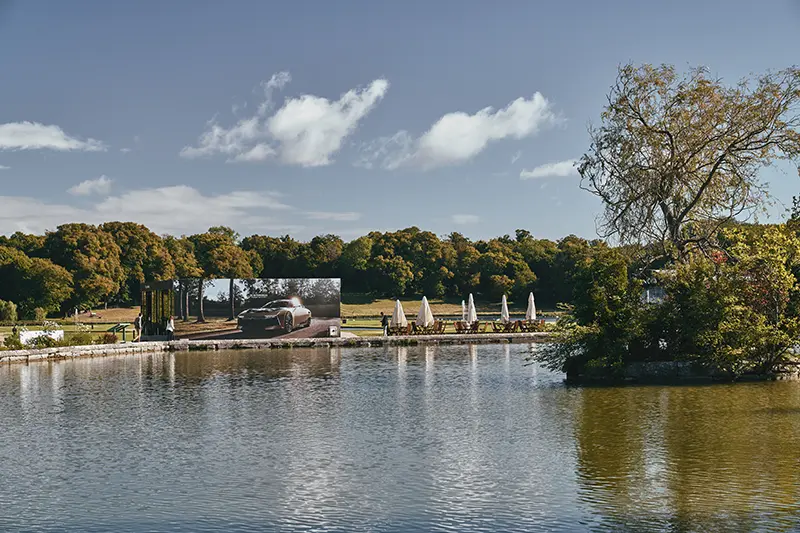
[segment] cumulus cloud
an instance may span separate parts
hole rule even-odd
[[[28,150],[47,149],[59,151],[105,151],[106,147],[102,142],[91,138],[83,140],[69,135],[56,125],[45,125],[40,123],[24,121],[20,122],[0,124],[0,150]]]
[[[356,212],[330,212],[312,211],[305,213],[307,217],[312,220],[339,221],[356,221],[361,218],[361,214]]]
[[[530,170],[522,170],[520,173],[520,179],[532,179],[554,177],[565,177],[578,174],[577,169],[575,165],[578,160],[572,159],[562,161],[549,163],[538,166]]]
[[[384,137],[362,145],[361,156],[355,164],[368,168],[377,165],[390,170],[407,165],[413,165],[423,168],[431,168],[461,164],[472,159],[482,152],[490,143],[508,139],[522,139],[535,134],[543,128],[554,124],[558,120],[549,101],[538,91],[530,98],[517,98],[499,111],[487,106],[473,114],[454,112],[443,115],[425,132],[416,139],[405,129],[389,137]]]
[[[387,92],[389,85],[385,79],[376,79],[365,88],[350,89],[334,101],[314,95],[303,95],[286,99],[281,107],[271,114],[274,107],[272,96],[274,91],[282,89],[291,79],[289,72],[282,72],[272,76],[269,81],[262,83],[265,99],[258,105],[255,115],[241,119],[230,127],[224,127],[213,118],[208,124],[208,128],[199,138],[196,146],[187,146],[181,150],[180,155],[186,158],[192,158],[223,155],[231,162],[257,162],[274,159],[286,164],[307,167],[325,166],[332,163],[332,156],[341,149],[344,140],[354,132],[361,120],[377,105]]]
[[[113,180],[102,174],[99,178],[92,180],[86,180],[68,189],[68,193],[77,196],[88,196],[93,194],[102,195],[106,195],[110,192],[111,186]]]
[[[214,195],[206,195],[189,186],[181,185],[131,191],[118,195],[108,197],[88,208],[79,208],[61,203],[51,202],[25,197],[0,197],[0,234],[9,234],[18,231],[34,232],[39,233],[65,223],[80,222],[95,224],[116,220],[131,221],[144,224],[157,233],[179,234],[201,232],[211,226],[224,225],[233,227],[242,232],[291,233],[295,234],[302,231],[305,227],[286,214],[290,207],[282,202],[279,194],[273,192],[253,191],[237,191]]]
[[[452,215],[451,219],[454,224],[461,225],[475,224],[480,220],[479,216],[472,214],[456,214]]]

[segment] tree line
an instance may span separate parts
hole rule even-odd
[[[108,222],[98,226],[79,223],[64,224],[42,235],[19,233],[0,237],[0,301],[13,302],[21,319],[35,319],[44,314],[61,313],[107,305],[129,306],[140,303],[139,285],[146,281],[194,278],[342,278],[342,293],[363,293],[378,297],[427,296],[431,298],[462,298],[468,292],[483,300],[499,300],[503,294],[522,301],[531,290],[536,292],[539,303],[545,307],[572,300],[570,273],[586,250],[604,244],[570,235],[558,241],[536,238],[526,230],[488,240],[473,241],[456,232],[442,238],[431,232],[412,227],[393,232],[372,232],[348,242],[335,235],[320,235],[304,243],[289,236],[280,237],[253,235],[242,238],[231,228],[219,226],[199,234],[179,236],[159,235],[134,222]]]

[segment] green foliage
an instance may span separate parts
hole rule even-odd
[[[171,255],[164,241],[157,235],[142,225],[130,222],[107,222],[99,227],[111,236],[120,249],[120,263],[122,268],[124,279],[116,298],[119,303],[127,304],[138,303],[140,284],[147,280],[162,280],[174,278],[175,272],[175,266]]]
[[[116,295],[125,279],[125,273],[120,260],[122,253],[113,236],[100,228],[85,224],[66,224],[61,226],[54,232],[48,232],[45,239],[44,250],[48,258],[71,273],[73,277],[74,291],[70,299],[66,303],[70,306],[85,308],[94,307]]]
[[[602,368],[611,373],[620,372],[624,365],[635,358],[635,349],[640,331],[641,295],[641,283],[629,276],[627,262],[621,253],[604,245],[596,245],[587,249],[587,254],[570,270],[569,281],[573,286],[572,306],[562,308],[570,312],[559,320],[556,332],[557,342],[546,346],[538,353],[538,359],[551,368],[566,372],[570,375],[583,373],[594,368]]]
[[[17,311],[17,307],[15,303],[8,301],[0,300],[0,322],[16,322],[18,318]]]
[[[792,350],[800,334],[797,272],[800,242],[792,229],[786,226],[727,227],[719,236],[727,251],[711,255],[693,254],[654,275],[666,296],[661,303],[643,304],[640,284],[628,272],[628,259],[619,251],[600,245],[589,247],[590,253],[577,263],[570,276],[575,290],[569,313],[559,321],[556,334],[559,342],[540,351],[536,358],[550,367],[576,375],[590,375],[594,372],[607,376],[618,374],[628,363],[636,361],[687,361],[736,377],[747,372],[770,373],[794,358]]]
[[[20,350],[26,347],[21,343],[20,339],[19,334],[15,335],[7,335],[4,340],[4,348],[11,350]]]
[[[20,309],[22,315],[29,318],[33,315],[35,307],[42,307],[50,311],[57,311],[62,303],[69,298],[72,293],[72,275],[64,268],[53,263],[49,260],[36,257],[30,258],[21,251],[16,249],[0,246],[0,282],[0,298],[16,302]]]
[[[70,335],[65,338],[66,344],[77,346],[84,346],[91,345],[94,339],[91,333],[85,332],[78,332]]]
[[[38,322],[43,322],[47,317],[47,312],[44,308],[40,307],[36,307],[34,310],[34,320]]]
[[[96,339],[96,344],[116,344],[119,340],[117,334],[110,332],[106,332],[101,336]]]
[[[45,335],[41,335],[32,339],[26,347],[33,349],[52,348],[65,344],[56,340],[51,337]]]

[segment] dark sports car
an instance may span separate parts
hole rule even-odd
[[[271,301],[262,307],[245,310],[238,315],[237,320],[238,328],[244,331],[267,330],[279,329],[288,333],[297,327],[309,327],[312,319],[310,310],[303,306],[301,301],[297,298],[290,299]]]

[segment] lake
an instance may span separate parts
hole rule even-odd
[[[0,367],[0,531],[63,532],[182,532],[317,531],[321,532],[658,531],[786,531],[800,528],[800,383],[782,382],[693,386],[566,387],[562,376],[523,362],[535,345],[204,352],[126,356]]]

